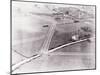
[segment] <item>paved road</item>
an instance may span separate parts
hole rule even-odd
[[[95,57],[94,53],[95,55],[94,51],[95,45],[94,47],[94,42],[88,43],[89,42],[84,42],[82,43],[76,44],[70,47],[70,46],[56,51],[51,54],[42,56],[34,60],[30,61],[30,62],[23,65],[18,69],[13,72],[16,73],[24,73],[33,72],[37,72],[52,71],[67,70],[83,69],[91,69],[95,68]],[[65,53],[63,54],[59,54],[59,52]],[[88,45],[85,44],[87,43]]]

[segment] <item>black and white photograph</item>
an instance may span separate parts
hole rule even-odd
[[[11,34],[12,39],[11,50],[11,73],[14,74],[21,74],[36,73],[53,72],[66,71],[91,70],[96,69],[96,17],[96,6],[94,5],[71,4],[55,3],[30,1],[26,1],[20,0],[22,1],[13,0],[11,4],[11,13],[12,17]]]

